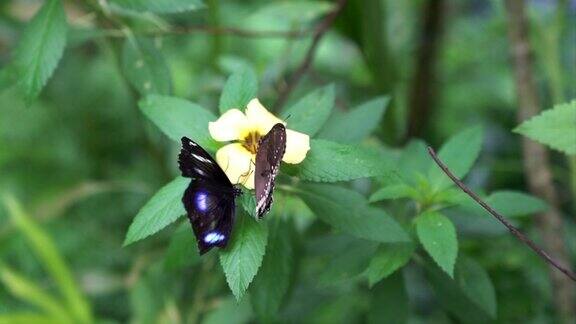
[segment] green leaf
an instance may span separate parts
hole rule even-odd
[[[536,141],[546,145],[570,155],[576,155],[576,100],[567,103],[556,105],[552,109],[546,110],[539,115],[535,116],[519,125],[514,131]]]
[[[24,94],[27,104],[30,104],[39,94],[44,86],[55,70],[63,54],[66,44],[67,23],[64,9],[60,0],[47,0],[38,12],[27,25],[17,46],[15,52],[15,66],[19,80],[19,85]]]
[[[184,192],[190,182],[190,179],[178,177],[157,191],[154,195],[139,211],[129,228],[124,242],[124,246],[145,238],[161,230],[175,221],[181,216],[186,213],[181,200]]]
[[[325,267],[318,279],[319,285],[324,286],[336,285],[346,281],[354,279],[359,277],[369,264],[371,257],[377,249],[377,243],[369,241],[359,240],[355,240],[343,249],[340,249]]]
[[[371,202],[375,202],[383,200],[405,198],[415,198],[418,194],[415,189],[403,183],[391,184],[393,185],[386,186],[378,190],[370,196],[369,201]]]
[[[382,244],[376,252],[366,270],[366,274],[370,288],[383,279],[387,277],[406,264],[410,259],[414,253],[415,247],[413,244]]]
[[[231,240],[226,249],[220,251],[220,260],[229,286],[236,299],[239,301],[256,275],[262,263],[266,247],[268,232],[268,228],[264,222],[257,222],[251,217],[241,214],[238,218],[234,228]]]
[[[387,323],[391,322],[396,323],[407,323],[410,312],[408,294],[405,287],[403,275],[401,273],[397,273],[384,280],[374,287],[372,289],[373,293],[372,295],[371,306],[368,315],[368,323]]]
[[[8,196],[4,198],[4,203],[14,224],[22,233],[25,237],[29,245],[40,261],[42,265],[50,275],[56,283],[67,305],[66,307],[78,322],[86,323],[92,321],[92,316],[90,306],[73,279],[73,275],[58,251],[54,243],[47,233],[26,214],[20,205],[14,198]]]
[[[66,310],[66,307],[60,303],[57,299],[45,293],[43,288],[39,287],[34,283],[19,274],[4,266],[0,266],[0,279],[8,290],[15,296],[24,301],[38,307],[55,319],[57,319],[62,322],[71,322],[72,320]]]
[[[426,175],[430,168],[433,167],[434,162],[432,160],[427,151],[427,146],[425,142],[413,139],[403,149],[397,163],[397,167],[401,176],[412,185],[418,184],[418,183],[422,177],[421,175]]]
[[[296,189],[296,193],[308,206],[318,218],[332,226],[344,232],[359,238],[380,242],[405,242],[409,241],[409,237],[399,224],[382,209],[368,207],[366,199],[357,192],[337,186],[331,185],[305,184]]]
[[[455,263],[458,252],[458,245],[455,227],[449,219],[443,215],[437,212],[427,212],[418,216],[415,221],[417,234],[424,248],[436,263],[447,273],[452,277]]]
[[[533,196],[524,193],[511,191],[498,191],[492,193],[485,201],[494,209],[506,217],[513,217],[533,214],[545,211],[549,206],[542,200]]]
[[[477,126],[461,132],[450,138],[441,148],[438,153],[440,160],[443,161],[456,177],[463,178],[470,170],[478,157],[482,144],[483,131],[481,127]],[[430,181],[433,187],[439,191],[448,187],[453,183],[451,181],[436,164],[433,164],[429,172]]]
[[[424,264],[428,274],[428,279],[436,293],[438,299],[443,307],[454,315],[461,321],[465,323],[487,323],[496,318],[496,300],[494,288],[488,275],[484,269],[470,258],[460,257],[457,264],[454,279],[452,279],[436,267],[429,263]]]
[[[341,143],[352,143],[359,142],[368,136],[377,128],[389,102],[389,97],[378,97],[362,104],[347,112],[343,113],[334,112],[328,120],[317,137],[326,139]]]
[[[252,68],[246,65],[244,65],[229,77],[225,84],[220,98],[219,107],[220,112],[223,113],[234,108],[242,110],[242,112],[251,99],[257,98],[258,92],[258,80],[256,74]]]
[[[383,176],[391,174],[394,169],[392,161],[374,151],[362,147],[332,142],[325,140],[311,139],[311,148],[303,162],[297,166],[297,176],[304,180],[319,182],[335,182],[375,176]]]
[[[256,203],[254,194],[249,190],[243,190],[243,194],[237,199],[239,200],[241,205],[246,212],[255,219],[258,220],[257,218],[256,211]]]
[[[155,95],[149,95],[139,102],[139,107],[150,120],[164,133],[172,139],[179,142],[182,136],[187,136],[205,148],[213,148],[215,145],[209,134],[208,127],[208,123],[217,119],[211,112],[200,106],[183,99],[174,97]]]
[[[255,279],[251,289],[251,299],[253,308],[261,322],[272,322],[277,314],[283,299],[289,288],[290,278],[292,267],[293,248],[292,247],[291,228],[292,224],[282,220],[280,217],[276,217],[270,220],[270,232],[268,240],[267,252],[264,258],[261,269]]]
[[[38,324],[58,324],[63,323],[59,319],[33,313],[15,312],[4,314],[0,314],[0,323],[13,324],[27,324],[31,323]]]
[[[124,43],[123,50],[122,61],[123,70],[128,80],[142,95],[151,94],[156,94],[169,95],[172,88],[170,72],[165,60],[161,52],[157,48],[152,41],[145,39],[127,38]]]
[[[169,270],[175,270],[192,266],[200,261],[200,256],[198,252],[196,240],[189,221],[185,221],[178,227],[172,236],[165,256],[164,263],[165,268]]]
[[[335,95],[334,85],[330,85],[313,91],[301,99],[282,113],[284,119],[288,118],[288,128],[304,133],[312,137],[314,135],[320,130],[330,115],[334,105]]]
[[[200,9],[206,6],[199,0],[110,0],[111,4],[112,4],[124,9],[142,12],[165,13],[175,13]]]

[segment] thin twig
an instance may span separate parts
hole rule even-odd
[[[313,30],[296,30],[280,31],[266,30],[262,31],[236,28],[232,27],[223,27],[203,26],[199,26],[173,27],[169,29],[145,30],[135,30],[135,34],[143,36],[159,36],[182,35],[199,34],[222,35],[227,35],[250,38],[280,38],[295,39],[310,36],[313,34]],[[123,38],[127,36],[120,30],[108,29],[104,31],[106,37]]]
[[[544,251],[509,222],[480,198],[455,176],[453,174],[448,168],[437,156],[434,150],[430,147],[428,147],[428,152],[436,163],[449,178],[462,190],[499,221],[515,236],[521,241],[528,246],[548,263],[553,266],[574,281],[576,281],[576,275],[553,259]]]
[[[290,78],[282,92],[281,91],[274,106],[274,110],[278,111],[285,103],[291,93],[295,88],[301,79],[311,66],[313,60],[318,46],[322,38],[328,30],[342,10],[347,2],[347,0],[339,0],[336,5],[335,9],[326,16],[314,31],[312,42],[304,58],[297,69]]]

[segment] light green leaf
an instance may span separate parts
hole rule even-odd
[[[397,273],[385,279],[376,286],[372,288],[373,293],[371,303],[370,310],[368,314],[368,323],[373,324],[386,323],[390,322],[397,323],[407,323],[410,312],[408,294],[405,287],[403,275],[401,273]]]
[[[506,217],[513,217],[533,214],[545,211],[548,207],[546,203],[542,200],[533,196],[521,192],[507,191],[498,191],[492,193],[485,201],[494,209]]]
[[[254,194],[249,190],[243,190],[243,194],[237,199],[239,200],[241,205],[246,213],[247,213],[254,218],[258,220],[257,218],[256,211],[256,203]]]
[[[449,219],[443,215],[437,212],[427,212],[418,216],[415,221],[417,234],[424,248],[436,263],[447,273],[452,277],[453,276],[454,266],[458,252],[458,245],[455,227]]]
[[[182,136],[187,136],[205,148],[214,148],[215,144],[209,134],[208,127],[208,122],[216,120],[216,116],[204,108],[186,100],[174,97],[155,95],[149,95],[139,102],[139,107],[150,120],[164,133],[172,139],[179,142]]]
[[[368,278],[368,282],[370,287],[387,277],[406,264],[410,259],[414,253],[415,247],[413,244],[399,244],[381,244],[376,253],[372,258],[368,267],[366,270],[366,275]]]
[[[261,269],[255,279],[251,289],[251,299],[253,308],[261,322],[273,322],[289,286],[292,267],[292,260],[293,254],[291,232],[291,224],[274,215],[276,218],[270,219],[270,232],[268,240],[267,252],[264,258]]]
[[[244,65],[229,77],[225,84],[220,98],[219,107],[220,112],[223,113],[234,108],[243,111],[251,99],[257,98],[258,92],[258,80],[256,74],[252,68],[246,65]]]
[[[317,137],[326,139],[341,143],[352,143],[359,142],[368,136],[377,128],[389,102],[389,97],[378,97],[362,104],[349,111],[344,113],[334,112],[328,120]]]
[[[44,86],[55,70],[63,54],[66,44],[67,23],[64,9],[60,0],[47,0],[38,12],[27,25],[17,46],[15,52],[15,66],[19,80],[19,85],[28,104],[29,104],[37,97]]]
[[[304,133],[312,137],[314,135],[320,130],[330,115],[334,105],[335,95],[334,85],[330,85],[325,87],[315,90],[305,96],[283,112],[282,115],[285,120],[287,118],[288,128]]]
[[[22,233],[25,237],[29,245],[40,261],[42,265],[54,280],[63,297],[69,311],[76,320],[83,323],[90,322],[92,317],[90,306],[73,279],[73,275],[58,251],[54,243],[47,233],[27,215],[20,205],[14,198],[8,196],[4,198],[4,203],[14,224]]]
[[[265,253],[268,233],[268,228],[264,222],[257,222],[253,218],[243,214],[239,215],[233,231],[232,237],[226,249],[220,251],[220,260],[229,286],[236,299],[239,301],[256,275],[261,265]]]
[[[185,190],[190,183],[190,179],[178,177],[163,187],[140,209],[129,228],[124,242],[124,246],[145,238],[161,230],[175,221],[181,216],[186,213],[181,199]]]
[[[516,132],[536,141],[546,145],[570,155],[576,155],[576,100],[566,103],[557,105],[552,109],[546,110],[539,115],[525,121],[514,130]]]
[[[375,202],[383,200],[405,198],[415,198],[418,194],[415,189],[403,183],[396,183],[398,184],[393,184],[384,187],[378,190],[370,196],[369,201],[371,202]]]
[[[26,302],[36,306],[41,309],[55,319],[59,319],[62,322],[71,322],[71,318],[67,312],[65,306],[60,304],[60,302],[55,298],[45,293],[41,287],[39,287],[34,283],[23,276],[4,266],[0,266],[0,279],[11,294]]]
[[[428,273],[429,281],[436,293],[436,295],[442,306],[457,317],[462,323],[486,323],[496,318],[497,306],[494,288],[488,275],[482,267],[469,258],[464,257],[460,257],[456,266],[455,277],[456,278],[452,279],[430,263],[426,263],[425,267]]]
[[[443,161],[456,177],[463,178],[469,172],[479,155],[482,144],[483,132],[481,127],[477,126],[463,131],[450,138],[441,148],[438,153],[440,160]],[[433,164],[429,172],[430,181],[433,187],[439,191],[448,187],[453,183],[451,181],[436,164]]]
[[[399,224],[383,210],[376,208],[371,208],[367,206],[367,202],[365,198],[357,192],[337,186],[331,185],[320,185],[306,184],[299,187],[296,192],[314,213],[318,218],[339,230],[352,235],[356,237],[379,242],[405,242],[409,241],[409,237]]]
[[[162,54],[156,47],[153,42],[147,39],[126,38],[123,48],[122,61],[123,70],[129,82],[143,95],[150,94],[156,94],[169,95],[172,88],[170,72]]]
[[[306,180],[318,182],[335,182],[375,176],[383,176],[391,174],[394,169],[392,161],[374,151],[362,147],[337,143],[325,140],[311,139],[311,148],[303,162],[297,166],[298,175],[302,180]]]
[[[175,270],[191,266],[199,262],[200,258],[195,237],[189,222],[185,221],[178,227],[172,236],[165,256],[164,263],[165,268],[169,270]]]
[[[165,13],[175,13],[187,11],[200,9],[205,6],[202,1],[198,0],[110,0],[111,4],[124,9],[142,12]]]
[[[420,140],[412,139],[403,149],[397,163],[397,167],[401,176],[412,185],[417,184],[424,175],[426,175],[429,170],[434,163],[428,153],[426,143]]]

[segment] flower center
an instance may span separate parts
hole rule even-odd
[[[253,154],[256,154],[257,151],[260,138],[260,134],[257,132],[251,131],[241,142],[241,144],[249,151]]]

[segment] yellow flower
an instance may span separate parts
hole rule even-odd
[[[278,123],[287,124],[272,114],[256,99],[252,99],[248,104],[244,114],[238,109],[227,110],[218,120],[209,123],[209,132],[216,141],[224,142],[235,141],[219,149],[216,154],[216,160],[233,184],[241,183],[248,189],[254,189],[254,163],[260,137],[268,133],[273,126]],[[282,160],[287,163],[297,164],[303,161],[310,147],[308,135],[286,128],[286,150]]]

